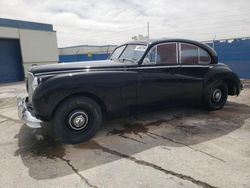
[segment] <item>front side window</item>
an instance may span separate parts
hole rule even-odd
[[[167,44],[162,44],[157,46],[157,53],[159,57],[159,58],[156,59],[156,64],[177,64],[177,54],[176,45],[178,44],[174,43],[165,43]]]
[[[156,64],[157,55],[156,51],[156,47],[152,47],[154,48],[151,48],[149,52],[147,54],[143,61],[143,64]]]
[[[188,65],[197,64],[201,64],[205,65],[210,64],[211,60],[211,58],[207,51],[197,46],[190,44],[180,43],[180,53],[179,51],[180,57],[180,63],[183,64]]]
[[[164,43],[166,44],[161,44],[157,45],[150,50],[146,56],[143,62],[143,64],[169,64],[169,65],[173,64],[177,64],[177,44],[175,43]]]
[[[120,56],[119,59],[124,60],[126,60],[136,62],[142,57],[147,47],[146,45],[127,45],[127,46],[123,52]]]
[[[146,45],[136,44],[130,44],[116,48],[114,52],[112,54],[109,59],[114,60],[129,61],[133,62],[137,62],[143,55],[144,54],[147,47]]]

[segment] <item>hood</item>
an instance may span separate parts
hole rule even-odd
[[[52,64],[46,65],[32,66],[29,71],[34,74],[45,73],[45,74],[48,73],[54,72],[53,73],[65,71],[83,70],[86,69],[99,69],[118,68],[124,68],[125,66],[125,62],[114,61],[110,60],[103,60],[101,61],[92,61],[76,62],[64,63]]]

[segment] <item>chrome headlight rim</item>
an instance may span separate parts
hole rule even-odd
[[[36,89],[39,84],[38,79],[37,77],[34,77],[32,83],[32,87],[33,91]]]

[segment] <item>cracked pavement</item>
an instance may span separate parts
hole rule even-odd
[[[141,114],[130,117],[106,121],[95,137],[88,142],[75,145],[67,145],[56,142],[51,135],[48,124],[44,124],[44,128],[35,130],[27,127],[17,118],[16,95],[26,95],[25,84],[21,83],[0,85],[0,126],[2,130],[0,134],[0,167],[0,187],[92,187],[96,188],[107,187],[207,187],[250,187],[250,81],[245,81],[245,88],[239,97],[230,97],[226,105],[221,111],[210,112],[198,107],[172,107],[160,111]]]

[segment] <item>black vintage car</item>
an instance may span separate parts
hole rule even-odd
[[[40,128],[42,121],[49,122],[53,129],[54,134],[63,142],[68,143],[76,143],[88,140],[93,137],[102,123],[104,117],[120,116],[127,115],[138,112],[142,109],[152,109],[157,106],[163,106],[172,104],[176,104],[183,101],[188,101],[194,103],[199,102],[205,106],[208,110],[216,110],[220,109],[225,105],[228,95],[239,95],[242,89],[242,85],[238,77],[229,67],[224,64],[218,63],[218,59],[215,51],[208,46],[202,43],[194,41],[181,39],[164,39],[162,40],[136,41],[126,43],[116,48],[107,60],[103,61],[61,64],[31,67],[28,74],[27,85],[28,97],[18,99],[19,114],[20,118],[24,120],[29,127],[36,128]]]

